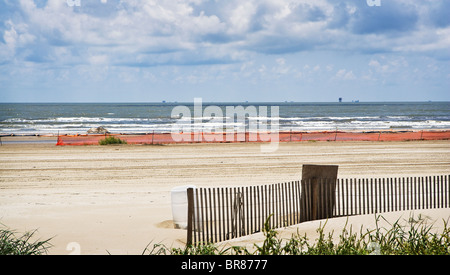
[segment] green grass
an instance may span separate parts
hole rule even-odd
[[[36,231],[28,232],[20,236],[17,236],[17,233],[7,228],[0,228],[0,255],[38,255],[47,254],[48,250],[52,245],[49,243],[50,239],[42,241],[32,241],[34,234],[35,236]]]
[[[402,225],[398,220],[388,228],[380,227],[379,222],[384,217],[376,215],[376,229],[363,231],[362,227],[357,233],[345,225],[338,238],[334,238],[334,231],[325,234],[326,222],[317,229],[318,237],[311,242],[306,235],[302,235],[298,232],[292,235],[290,239],[280,239],[277,231],[270,227],[266,221],[263,231],[265,238],[261,245],[254,244],[254,248],[250,252],[246,247],[236,246],[226,247],[213,244],[200,245],[181,248],[169,248],[161,244],[148,245],[141,254],[146,255],[368,255],[372,254],[387,255],[450,255],[450,229],[446,220],[440,233],[433,229],[433,224],[427,224],[426,219],[420,216],[416,218],[411,216],[407,221],[407,225]],[[46,254],[51,246],[50,239],[42,241],[32,241],[35,231],[26,233],[18,237],[15,232],[5,228],[0,230],[0,255],[37,255]]]
[[[128,143],[124,140],[119,139],[121,138],[117,138],[113,136],[109,136],[104,139],[99,140],[99,144],[102,145],[119,144],[126,144]]]
[[[325,224],[317,229],[318,235],[317,239],[312,242],[308,239],[306,235],[302,235],[298,232],[289,239],[285,240],[278,237],[278,232],[270,228],[266,222],[263,232],[265,236],[265,239],[261,246],[254,244],[254,250],[250,251],[244,247],[236,246],[220,248],[213,244],[193,246],[188,246],[183,249],[179,249],[167,248],[161,245],[154,245],[152,250],[146,249],[143,254],[186,255],[368,255],[372,254],[385,255],[450,255],[450,228],[445,220],[442,233],[433,233],[433,225],[426,225],[426,220],[419,216],[417,220],[411,216],[408,221],[408,225],[402,226],[398,220],[388,228],[383,228],[379,227],[379,220],[383,218],[376,215],[376,229],[363,231],[361,228],[359,233],[353,231],[352,228],[347,229],[347,224],[343,229],[336,242],[334,236],[334,232],[324,234]]]

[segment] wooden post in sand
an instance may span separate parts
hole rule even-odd
[[[336,182],[337,178],[338,166],[330,165],[303,165],[302,174],[302,181],[301,204],[303,208],[301,215],[301,222],[328,218],[332,218],[335,202]]]
[[[193,188],[188,188],[187,191],[188,206],[187,225],[187,246],[192,245],[192,240],[194,228],[193,229],[194,223],[194,195]]]

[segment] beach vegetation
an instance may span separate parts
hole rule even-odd
[[[103,145],[118,144],[126,144],[128,143],[124,140],[120,140],[122,139],[113,136],[109,136],[104,139],[99,140],[99,145]]]
[[[5,228],[0,228],[0,255],[40,255],[47,254],[48,250],[52,246],[49,239],[41,241],[42,240],[33,240],[35,235],[36,231],[27,232],[23,234],[18,236],[18,234],[12,230],[4,227]]]
[[[278,231],[270,227],[268,218],[263,229],[264,239],[263,243],[253,245],[253,249],[245,246],[229,246],[210,243],[198,245],[188,245],[183,248],[171,248],[161,244],[150,244],[143,250],[142,255],[450,255],[450,228],[447,221],[443,220],[443,228],[439,231],[433,228],[433,224],[429,224],[426,217],[420,216],[416,218],[411,216],[406,223],[402,223],[398,220],[386,228],[379,226],[379,221],[385,218],[377,215],[375,229],[368,229],[364,231],[362,227],[358,231],[354,231],[352,227],[345,225],[339,236],[335,238],[334,231],[326,233],[326,221],[318,227],[316,240],[310,240],[306,234],[302,234],[298,231],[288,239],[280,238]],[[52,246],[49,239],[42,241],[33,239],[36,231],[28,232],[20,236],[15,232],[6,228],[0,228],[0,255],[45,255]]]
[[[426,218],[419,216],[418,218],[410,217],[405,226],[398,220],[388,228],[380,227],[379,222],[384,217],[376,215],[376,228],[371,230],[364,230],[355,231],[346,224],[338,238],[334,238],[334,231],[325,234],[326,222],[317,229],[318,237],[313,241],[309,240],[307,236],[299,233],[293,234],[290,239],[283,239],[278,236],[278,232],[270,227],[266,221],[263,231],[265,238],[261,246],[254,243],[254,250],[239,246],[223,247],[212,244],[199,245],[195,246],[190,245],[182,249],[169,248],[159,245],[155,245],[152,251],[147,250],[148,254],[181,255],[301,255],[450,255],[450,230],[448,222],[444,220],[444,227],[440,234],[433,229],[433,224],[426,223]]]
[[[227,255],[234,254],[229,251],[233,248],[223,248],[211,243],[202,245],[188,245],[183,248],[170,248],[162,244],[157,243],[152,245],[150,244],[146,247],[142,253],[142,255],[202,255]],[[236,248],[239,249],[240,247]]]

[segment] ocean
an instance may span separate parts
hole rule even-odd
[[[86,134],[88,129],[103,126],[112,133],[130,134],[135,133],[170,132],[174,125],[190,124],[194,118],[172,116],[173,109],[178,106],[186,106],[194,113],[194,103],[183,103],[165,102],[163,103],[0,103],[0,135],[11,135]],[[344,131],[392,130],[437,129],[450,129],[450,102],[358,102],[324,103],[303,103],[291,102],[253,103],[249,102],[235,103],[209,103],[203,102],[203,109],[209,106],[217,106],[223,110],[223,121],[227,120],[226,113],[226,106],[241,106],[245,108],[253,105],[258,111],[262,107],[267,106],[269,118],[274,118],[270,113],[271,106],[279,106],[279,115],[275,118],[279,122],[279,131]],[[217,123],[217,117],[212,121],[212,117],[202,116],[204,125],[211,123]],[[249,116],[248,120],[262,118],[263,114],[259,113],[257,118]],[[236,127],[244,127],[237,122]]]

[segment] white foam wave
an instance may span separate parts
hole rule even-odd
[[[167,132],[172,130],[177,127],[180,129],[189,130],[214,129],[232,127],[237,130],[242,130],[247,125],[251,125],[239,120],[228,123],[228,117],[209,117],[201,119],[185,118],[176,119],[166,118],[116,118],[94,117],[58,117],[56,118],[37,119],[15,118],[11,118],[0,122],[0,134],[55,134],[59,132],[61,134],[74,134],[78,133],[83,134],[89,129],[94,127],[103,126],[114,133],[138,133]],[[370,129],[374,130],[391,129],[450,129],[450,121],[434,119],[422,120],[412,120],[405,116],[389,116],[384,117],[376,116],[363,116],[351,117],[343,116],[339,117],[327,116],[322,117],[288,117],[284,118],[278,117],[250,117],[248,122],[251,123],[257,122],[258,127],[266,127],[266,124],[274,125],[277,123],[280,130],[285,131],[312,131],[317,130],[321,131],[326,130],[363,130]]]

